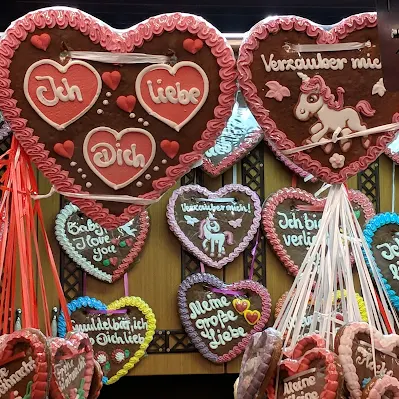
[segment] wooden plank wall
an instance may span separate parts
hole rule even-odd
[[[149,236],[139,261],[129,273],[129,284],[130,294],[142,297],[152,308],[156,315],[158,329],[180,329],[181,327],[177,311],[176,298],[177,289],[181,281],[181,249],[179,241],[169,230],[165,215],[167,202],[172,189],[160,201],[149,208],[151,223]],[[181,354],[150,354],[135,367],[132,375],[197,374],[222,373],[235,373],[239,371],[240,359],[237,359],[226,365],[216,365],[207,361],[198,353],[185,353]],[[289,276],[271,249],[267,246],[266,267],[266,285],[272,297],[273,307],[277,300],[292,284],[293,278]],[[264,154],[265,194],[267,196],[281,188],[291,186],[292,174],[282,163],[277,160],[267,147]],[[95,297],[107,303],[124,295],[122,280],[110,285],[87,276],[87,295]],[[382,154],[380,163],[381,212],[391,211],[392,185],[392,161]],[[59,210],[59,198],[55,196],[42,201],[47,231],[50,238],[55,257],[59,259],[60,248],[54,237],[54,219]],[[245,276],[242,255],[222,271],[208,269],[207,271],[215,274],[229,282],[240,280]],[[232,182],[232,170],[215,179],[205,176],[204,185],[213,190]],[[314,192],[320,185],[305,183],[298,177],[298,186]],[[49,183],[39,174],[38,179],[41,194],[49,190]],[[48,296],[51,305],[57,305],[56,293],[53,287],[48,287]],[[396,175],[396,209],[399,210],[399,171]],[[357,188],[357,178],[352,178],[349,183],[350,188]],[[238,182],[240,182],[240,165],[238,165]],[[44,266],[49,274],[48,265]]]

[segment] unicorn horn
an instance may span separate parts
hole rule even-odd
[[[310,79],[311,78],[307,77],[309,76],[301,72],[297,72],[297,75],[303,80],[301,81],[306,81]]]

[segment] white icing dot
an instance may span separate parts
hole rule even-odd
[[[116,147],[120,147],[120,143],[116,143]]]
[[[109,103],[109,101],[107,100],[103,100],[103,105],[108,105]]]
[[[137,188],[138,187],[142,187],[143,183],[139,181],[136,183]]]
[[[158,170],[159,172],[159,167],[158,166],[154,166],[153,170],[157,172]]]
[[[134,119],[136,115],[134,113],[130,113],[129,116],[129,117],[133,119],[133,117]]]
[[[83,171],[82,168],[78,168],[77,171],[79,173],[81,173]]]
[[[158,79],[157,82],[159,84],[163,83],[162,82],[162,79]]]
[[[82,177],[81,175],[82,179],[86,179],[87,175],[86,177],[86,174],[82,174]]]
[[[88,187],[89,189],[92,185],[92,183],[88,182],[86,184],[87,189]]]
[[[150,178],[151,180],[151,175],[150,174],[146,174],[145,177],[145,179],[149,180]]]
[[[161,162],[163,163],[161,164],[166,164],[167,162],[166,158],[165,160],[164,158]]]
[[[70,161],[70,166],[74,167],[75,166],[78,164],[74,161],[72,161],[71,163]]]
[[[139,118],[138,121],[139,123],[143,122],[143,118]]]
[[[97,112],[97,114],[102,114],[103,112],[103,110],[102,109],[98,109]]]
[[[145,121],[144,121],[143,125],[146,126],[150,125],[149,124],[149,122]]]
[[[111,97],[112,95],[112,93],[111,92],[107,92],[106,95],[107,97]]]

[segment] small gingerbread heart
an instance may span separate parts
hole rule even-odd
[[[53,399],[67,399],[74,397],[83,399],[88,397],[94,371],[93,349],[87,335],[80,333],[70,333],[64,338],[51,338],[49,341],[51,356],[52,371],[50,383],[50,394]]]
[[[123,276],[129,269],[143,248],[149,229],[149,220],[148,213],[144,211],[127,223],[115,229],[105,229],[81,213],[78,207],[70,203],[65,206],[57,216],[55,226],[55,235],[62,247],[70,258],[87,273],[103,281],[112,283]],[[129,240],[130,245],[126,245],[126,240]]]
[[[269,318],[271,310],[270,296],[266,288],[260,284],[250,280],[246,280],[227,285],[216,277],[206,273],[191,274],[181,283],[178,293],[178,304],[180,316],[183,326],[193,344],[205,358],[216,363],[222,363],[230,361],[239,355],[249,343],[251,336],[257,332],[262,331]],[[253,324],[237,311],[232,303],[235,298],[248,300],[256,318],[252,318]]]
[[[383,376],[375,377],[368,383],[363,391],[362,399],[383,399],[388,398],[399,399],[399,380],[395,376],[385,375]]]
[[[100,365],[104,374],[103,381],[108,385],[114,383],[127,374],[143,357],[155,333],[156,321],[154,314],[148,304],[138,297],[123,297],[106,306],[95,298],[81,297],[72,301],[68,305],[75,332],[84,332],[89,336],[94,352],[94,358]],[[65,318],[61,314],[59,324],[59,335],[65,335]]]

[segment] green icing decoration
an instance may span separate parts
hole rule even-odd
[[[31,380],[27,385],[25,396],[21,399],[31,399],[31,394],[32,386],[33,382]]]
[[[110,370],[110,365],[109,361],[107,361],[104,367],[106,371],[107,369],[107,371]]]
[[[355,210],[354,212],[357,219],[359,219],[360,215],[361,215],[361,211],[358,209],[359,210]]]
[[[108,259],[104,259],[106,260],[103,260],[103,265],[105,266],[109,266],[110,265],[110,261]]]
[[[125,353],[125,357],[129,357],[130,353],[131,352],[127,349],[123,352]]]
[[[119,243],[120,247],[124,248],[122,247],[126,247],[126,245],[127,245],[125,241],[122,241]]]
[[[85,379],[83,378],[82,377],[79,389],[77,391],[77,395],[76,399],[85,399],[85,394],[84,387]]]

